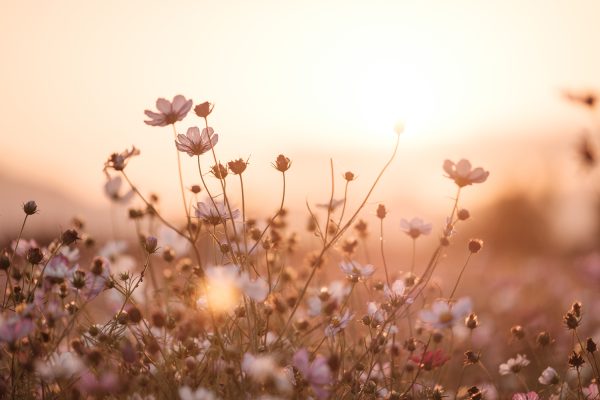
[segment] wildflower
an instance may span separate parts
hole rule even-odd
[[[213,148],[218,143],[218,134],[215,134],[213,128],[210,127],[202,129],[201,133],[198,127],[190,127],[187,131],[185,135],[179,133],[175,142],[178,151],[187,153],[190,157],[201,155]]]
[[[37,205],[35,201],[27,201],[23,206],[23,211],[24,211],[26,215],[32,215],[36,213],[37,211]]]
[[[377,218],[382,219],[386,218],[387,212],[385,205],[381,204],[379,204],[377,208],[376,213]]]
[[[13,343],[22,338],[30,334],[35,328],[34,324],[31,319],[22,317],[18,315],[14,315],[7,318],[0,316],[0,342]]]
[[[68,258],[62,255],[57,255],[50,260],[47,265],[44,271],[44,277],[48,278],[51,282],[55,283],[59,283],[66,279],[70,279],[77,268],[75,267],[69,267],[69,262]]]
[[[538,379],[539,382],[544,385],[553,385],[558,383],[559,379],[557,371],[551,367],[547,367],[542,373]]]
[[[468,244],[468,248],[470,252],[474,254],[479,252],[482,249],[483,245],[483,241],[480,239],[471,239]]]
[[[600,393],[599,391],[598,384],[596,383],[592,383],[587,387],[582,388],[583,394],[586,399],[596,399],[598,398]]]
[[[391,288],[385,284],[384,289],[384,295],[389,301],[393,302],[400,301],[404,297],[404,293],[406,288],[404,280],[398,279],[392,283]]]
[[[68,246],[76,241],[81,239],[79,236],[78,232],[74,229],[68,229],[61,234],[61,243]]]
[[[199,388],[194,391],[188,386],[184,386],[179,388],[178,392],[181,400],[218,400],[218,397],[211,391],[207,389],[203,388]]]
[[[249,162],[242,160],[244,159],[239,158],[239,159],[232,161],[228,162],[228,166],[230,171],[235,175],[240,175],[246,170],[248,163]]]
[[[26,258],[28,262],[34,265],[37,264],[41,263],[44,257],[44,255],[41,249],[36,247],[32,247],[27,250],[26,254]]]
[[[260,355],[256,356],[249,353],[245,353],[243,358],[241,367],[243,372],[257,382],[261,384],[265,384],[272,381],[280,391],[288,391],[290,388],[290,382],[284,370],[278,366],[273,357],[269,355]]]
[[[104,192],[112,201],[120,203],[126,203],[132,198],[134,194],[133,190],[130,190],[124,194],[121,193],[122,180],[120,176],[114,177],[108,177],[108,179],[104,186]]]
[[[401,230],[414,239],[418,238],[421,235],[427,235],[431,232],[432,228],[432,224],[426,223],[420,218],[415,217],[409,221],[405,219],[401,219],[400,226]]]
[[[47,362],[38,361],[36,365],[36,369],[39,375],[44,379],[48,381],[53,381],[59,379],[69,379],[82,370],[84,364],[76,354],[67,351],[62,353],[53,353]]]
[[[507,362],[500,365],[499,370],[500,375],[516,374],[520,372],[522,368],[523,368],[530,364],[530,362],[525,355],[518,354],[516,358],[510,358]]]
[[[198,117],[206,119],[209,115],[210,115],[214,107],[214,104],[208,102],[204,102],[200,104],[199,104],[194,107],[194,111]]]
[[[182,120],[190,110],[192,106],[192,100],[187,100],[183,95],[176,95],[171,102],[163,98],[159,98],[156,102],[156,107],[159,111],[158,113],[147,110],[144,111],[145,115],[151,119],[144,121],[147,125],[156,126],[166,126]]]
[[[363,266],[357,262],[340,262],[340,268],[344,274],[346,274],[348,278],[359,280],[359,279],[363,280],[367,279],[373,275],[375,271],[375,266],[368,264]]]
[[[217,225],[224,222],[229,219],[234,220],[238,219],[240,215],[240,211],[236,209],[232,211],[231,216],[228,211],[227,205],[223,202],[215,201],[213,205],[212,201],[210,205],[203,202],[198,202],[195,213],[197,217],[203,220],[207,223],[213,225]]]
[[[290,159],[281,154],[277,156],[276,162],[272,164],[274,168],[283,173],[287,171],[290,167],[291,163]]]
[[[466,316],[470,314],[472,307],[472,301],[468,298],[462,298],[452,305],[450,305],[447,301],[439,300],[433,303],[430,310],[424,310],[419,313],[419,318],[426,324],[436,329],[451,328],[460,321],[464,321]]]
[[[336,335],[346,328],[354,316],[354,314],[351,314],[347,309],[342,317],[336,317],[332,318],[331,322],[325,329],[325,334],[330,337],[332,337]]]
[[[352,181],[356,179],[356,175],[350,171],[348,171],[344,173],[344,179],[348,182]]]
[[[384,313],[377,304],[378,303],[372,302],[368,302],[367,305],[367,314],[371,323],[374,322],[378,324],[382,324],[385,320]]]
[[[446,173],[448,178],[453,179],[456,184],[460,187],[468,186],[474,183],[481,183],[485,182],[489,175],[489,172],[480,167],[473,169],[469,161],[462,158],[457,164],[449,160],[444,161],[443,168]]]
[[[239,286],[246,296],[256,301],[260,302],[265,300],[268,294],[269,290],[268,284],[265,280],[261,278],[257,278],[256,280],[251,280],[248,273],[243,273],[240,277],[238,281]]]
[[[311,364],[307,350],[303,348],[296,352],[293,357],[293,366],[298,370],[302,377],[311,387],[317,398],[322,399],[327,398],[329,395],[328,385],[332,383],[332,373],[325,357],[318,355]]]
[[[111,168],[117,171],[122,171],[126,166],[129,158],[139,155],[140,151],[133,145],[131,150],[125,150],[120,153],[112,153],[109,157],[105,164],[105,170]]]
[[[512,400],[539,400],[539,396],[536,392],[532,391],[531,391],[527,393],[517,393],[513,395]]]
[[[158,241],[156,237],[152,236],[148,236],[144,241],[143,245],[146,251],[150,254],[152,254],[156,252],[158,247]]]
[[[597,345],[591,337],[588,337],[586,341],[586,351],[590,353],[593,353],[597,351]]]
[[[419,365],[426,370],[430,370],[441,366],[451,358],[448,355],[444,353],[442,349],[438,349],[433,351],[427,351],[420,355],[414,355],[409,359]]]

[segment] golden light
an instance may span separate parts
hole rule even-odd
[[[207,270],[206,283],[206,295],[207,305],[213,312],[222,313],[233,311],[238,304],[241,298],[241,293],[237,284],[236,273],[233,268],[223,267],[213,267]]]

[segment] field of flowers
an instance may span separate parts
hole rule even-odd
[[[484,186],[490,172],[465,160],[440,160],[441,170],[454,186],[445,221],[430,222],[418,217],[394,220],[383,203],[374,207],[370,196],[396,155],[403,129],[398,126],[388,156],[368,191],[350,208],[347,190],[358,177],[353,172],[338,171],[330,161],[331,195],[327,204],[307,205],[308,224],[300,230],[290,224],[286,207],[286,173],[295,166],[283,153],[271,159],[276,183],[281,185],[280,207],[266,221],[247,214],[243,174],[250,166],[247,160],[220,161],[218,128],[209,124],[213,106],[207,102],[195,105],[180,94],[171,100],[157,99],[156,110],[146,110],[147,124],[173,133],[181,201],[181,223],[168,220],[161,214],[158,196],[143,193],[126,171],[141,153],[134,147],[110,155],[104,165],[105,191],[111,202],[129,207],[129,221],[139,236],[138,242],[113,241],[98,243],[79,218],[48,244],[22,235],[25,225],[36,224],[37,202],[24,202],[22,232],[0,252],[2,311],[0,322],[0,397],[56,399],[99,398],[208,400],[235,399],[598,399],[600,372],[596,341],[600,331],[600,256],[596,253],[529,259],[511,267],[493,268],[503,262],[502,255],[486,256],[487,244],[477,236],[467,239],[457,234],[471,222],[470,204],[463,204],[461,193]],[[181,157],[191,157],[197,165],[198,185],[188,186],[182,177]],[[386,255],[389,237],[409,243],[410,250],[401,261]],[[585,163],[595,164],[595,155],[587,141],[580,149]],[[377,224],[365,222],[364,213],[377,214]],[[435,246],[422,245],[423,237],[436,237]],[[591,108],[595,100],[573,98]],[[231,198],[234,185],[241,198]]]

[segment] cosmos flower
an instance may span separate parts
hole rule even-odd
[[[218,400],[218,397],[211,391],[207,389],[200,387],[194,391],[188,386],[184,386],[179,388],[178,392],[180,400]]]
[[[274,382],[279,390],[284,391],[289,391],[291,388],[290,382],[287,377],[285,372],[282,368],[278,366],[273,356],[269,355],[254,355],[250,353],[245,353],[242,362],[241,368],[244,373],[258,383],[263,384],[270,382]]]
[[[244,294],[250,298],[256,301],[260,302],[265,300],[268,294],[269,288],[267,283],[264,279],[260,278],[254,279],[256,280],[251,280],[249,275],[246,271],[238,278],[237,282]]]
[[[28,335],[32,332],[35,326],[31,319],[22,317],[18,315],[14,315],[7,318],[0,316],[0,342],[13,343],[22,338]]]
[[[538,379],[538,380],[541,384],[546,385],[557,384],[559,380],[558,374],[556,370],[551,367],[547,367],[542,373]]]
[[[240,217],[240,211],[237,209],[232,210],[232,215],[230,215],[227,205],[223,202],[215,201],[214,205],[212,202],[209,204],[202,202],[198,202],[195,213],[197,217],[201,219],[207,223],[213,225],[217,225],[225,221],[230,219],[235,220]]]
[[[461,159],[457,164],[449,160],[444,161],[443,168],[446,173],[448,178],[453,179],[456,184],[460,187],[468,186],[474,183],[481,183],[485,182],[489,175],[489,172],[480,167],[473,169],[469,161],[465,159]]]
[[[133,190],[130,190],[125,193],[121,193],[122,184],[122,180],[120,176],[114,177],[108,177],[107,181],[104,186],[104,191],[108,198],[115,202],[124,204],[128,202],[132,198],[134,194]]]
[[[47,361],[38,361],[36,365],[36,369],[39,375],[44,379],[48,381],[53,381],[59,379],[68,379],[72,377],[84,367],[83,363],[76,354],[67,351],[62,353],[53,353]]]
[[[384,291],[384,296],[390,301],[395,301],[403,298],[406,287],[404,281],[398,279],[393,282],[391,287],[385,284]]]
[[[174,124],[175,122],[183,120],[192,107],[192,100],[187,100],[183,95],[176,95],[171,102],[163,98],[159,98],[156,102],[156,107],[159,113],[148,110],[144,111],[145,115],[151,119],[144,121],[147,125],[156,126],[166,126],[170,124]]]
[[[516,374],[520,372],[522,368],[530,364],[530,362],[525,355],[518,354],[516,358],[512,358],[507,361],[499,366],[499,371],[500,375],[508,375],[512,373]]]
[[[377,303],[373,302],[368,302],[367,305],[367,314],[370,318],[372,321],[376,321],[378,324],[382,324],[384,322],[385,318],[383,310],[380,307]]]
[[[584,395],[586,399],[596,399],[598,398],[600,393],[599,392],[598,384],[597,383],[593,383],[588,386],[589,387],[585,387],[582,389]]]
[[[50,260],[47,265],[44,271],[44,276],[53,282],[61,282],[66,279],[70,279],[77,268],[76,266],[70,267],[68,258],[62,255],[57,255]]]
[[[400,226],[401,230],[411,237],[415,239],[422,235],[427,235],[431,232],[432,228],[432,224],[426,223],[420,218],[415,217],[409,221],[403,218],[400,222]]]
[[[309,356],[306,349],[302,348],[295,353],[293,357],[293,366],[297,369],[304,379],[311,387],[317,398],[324,399],[328,397],[329,393],[328,386],[332,381],[332,373],[325,357],[318,355],[311,364],[309,360]]]
[[[430,310],[423,310],[418,314],[421,321],[435,329],[451,328],[456,324],[462,323],[467,315],[471,313],[472,307],[472,301],[468,298],[462,298],[452,305],[450,305],[446,300],[439,300],[433,303]]]
[[[340,263],[340,268],[344,274],[346,274],[348,278],[353,278],[365,280],[372,276],[375,271],[375,266],[368,264],[363,266],[357,262],[351,261],[353,262],[344,262],[344,261]]]
[[[190,157],[194,156],[198,156],[203,154],[214,147],[218,141],[218,134],[215,134],[213,128],[209,127],[203,129],[201,133],[198,127],[191,127],[187,130],[186,135],[178,134],[175,142],[177,149],[181,152],[187,153]]]
[[[409,359],[419,365],[428,370],[436,368],[441,366],[451,358],[448,355],[444,353],[442,349],[437,349],[433,351],[427,351],[423,354],[418,355],[414,355]]]
[[[129,158],[139,155],[141,151],[134,146],[132,146],[131,150],[127,150],[127,149],[120,153],[112,153],[109,157],[105,163],[104,171],[111,168],[117,171],[121,171],[125,169]]]
[[[325,333],[328,337],[332,337],[336,335],[346,328],[354,316],[354,314],[351,314],[347,309],[342,317],[336,317],[332,318],[331,322],[325,329]]]

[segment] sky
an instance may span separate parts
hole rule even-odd
[[[294,160],[289,194],[293,202],[323,202],[329,190],[329,157],[334,159],[337,173],[353,169],[359,176],[355,194],[363,193],[392,149],[394,125],[400,120],[406,125],[399,156],[372,201],[394,201],[408,212],[428,213],[423,207],[445,207],[452,189],[440,170],[444,159],[468,158],[492,171],[487,196],[514,185],[529,188],[558,177],[569,188],[578,169],[556,167],[575,158],[566,150],[576,142],[575,134],[591,123],[584,111],[566,103],[559,94],[562,89],[600,88],[600,55],[598,51],[600,3],[593,1],[243,1],[115,1],[91,2],[57,0],[52,2],[0,0],[0,108],[4,117],[0,119],[0,177],[9,178],[11,194],[21,194],[23,188],[43,187],[94,207],[107,207],[102,191],[102,164],[109,154],[135,144],[143,154],[131,164],[130,174],[144,191],[157,190],[170,212],[179,204],[172,131],[144,125],[143,109],[153,109],[156,98],[183,94],[196,102],[209,101],[216,105],[211,124],[219,135],[218,154],[224,160],[250,156],[252,172],[248,174],[249,197],[258,208],[277,208],[279,177],[269,166],[279,152]],[[184,159],[185,183],[198,183],[193,161]],[[177,127],[180,132],[201,121],[189,117]],[[585,181],[569,193],[573,197],[587,185]]]

